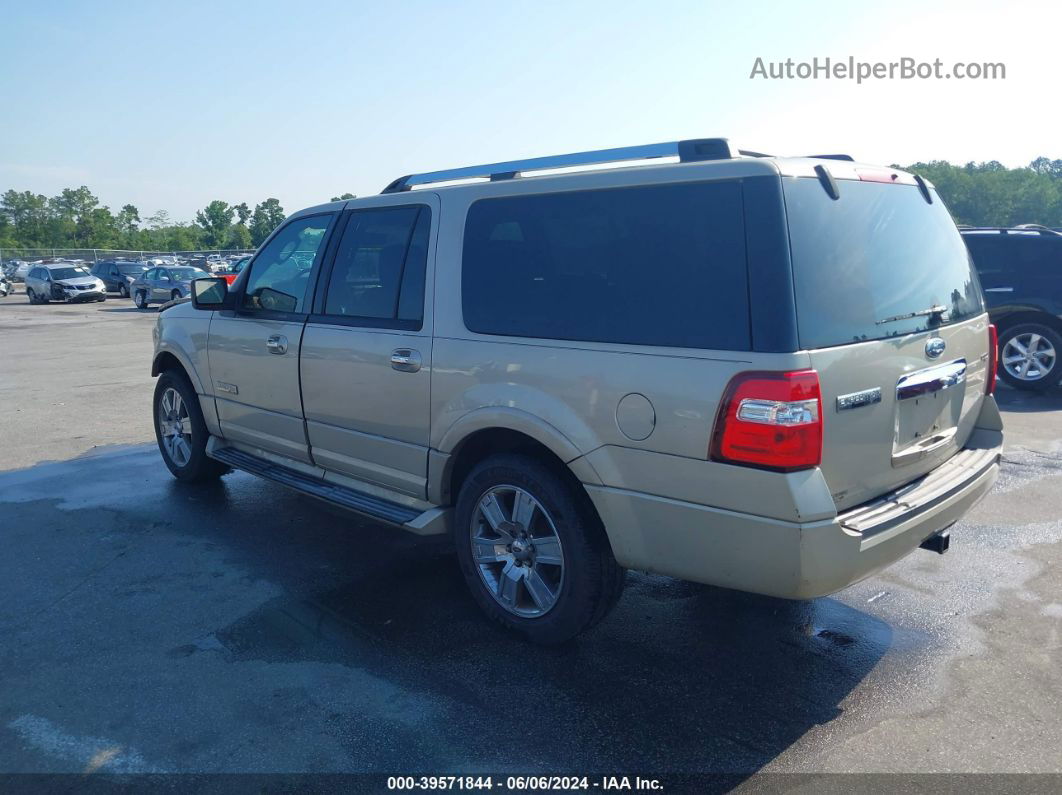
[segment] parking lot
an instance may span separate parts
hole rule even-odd
[[[447,549],[338,512],[245,474],[231,473],[215,487],[186,487],[173,480],[157,455],[151,427],[151,327],[156,315],[117,298],[100,304],[29,306],[22,291],[0,300],[0,520],[4,553],[0,559],[0,769],[12,772],[277,772],[641,774],[676,780],[688,773],[861,772],[1055,772],[1062,762],[1062,390],[1040,396],[999,389],[1008,435],[1003,472],[992,494],[952,532],[952,548],[944,557],[919,551],[885,572],[830,598],[791,603],[631,572],[618,609],[600,627],[566,647],[544,650],[501,633],[480,616]]]

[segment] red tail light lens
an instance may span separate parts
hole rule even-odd
[[[998,334],[996,326],[990,323],[988,327],[989,339],[989,354],[986,377],[986,395],[993,394],[997,378],[999,352],[998,351]]]
[[[736,375],[727,387],[714,430],[710,455],[713,460],[784,471],[791,471],[816,467],[821,463],[822,441],[822,412],[819,380],[816,370],[790,372],[749,372]]]

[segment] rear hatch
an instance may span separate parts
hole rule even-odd
[[[790,236],[800,340],[820,378],[823,418],[822,470],[838,510],[854,506],[906,484],[935,468],[961,449],[971,432],[984,397],[989,343],[988,323],[980,287],[965,246],[948,212],[933,189],[917,186],[909,175],[878,172],[869,178],[836,180],[837,198],[833,198],[818,177],[784,177],[783,181]]]

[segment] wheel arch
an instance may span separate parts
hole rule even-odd
[[[191,383],[197,394],[202,395],[204,391],[194,368],[173,349],[165,349],[157,352],[152,362],[151,373],[152,377],[157,377],[164,371],[175,369],[183,373]]]
[[[1025,308],[1008,312],[993,320],[997,326],[1000,336],[1015,326],[1026,324],[1039,324],[1047,326],[1062,336],[1062,319],[1045,310],[1030,308]]]
[[[498,422],[494,424],[466,423],[462,434],[453,429],[444,438],[447,452],[434,456],[436,463],[434,477],[429,473],[429,499],[444,505],[453,504],[464,480],[477,463],[492,455],[503,453],[516,453],[526,455],[545,464],[557,472],[583,495],[587,495],[583,483],[601,484],[600,477],[575,446],[555,429],[536,422],[520,423],[521,427],[515,427],[513,422]]]

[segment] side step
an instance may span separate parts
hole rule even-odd
[[[245,471],[348,509],[395,524],[404,525],[422,516],[421,512],[403,505],[322,480],[230,447],[219,447],[209,452],[211,457],[236,469]]]

